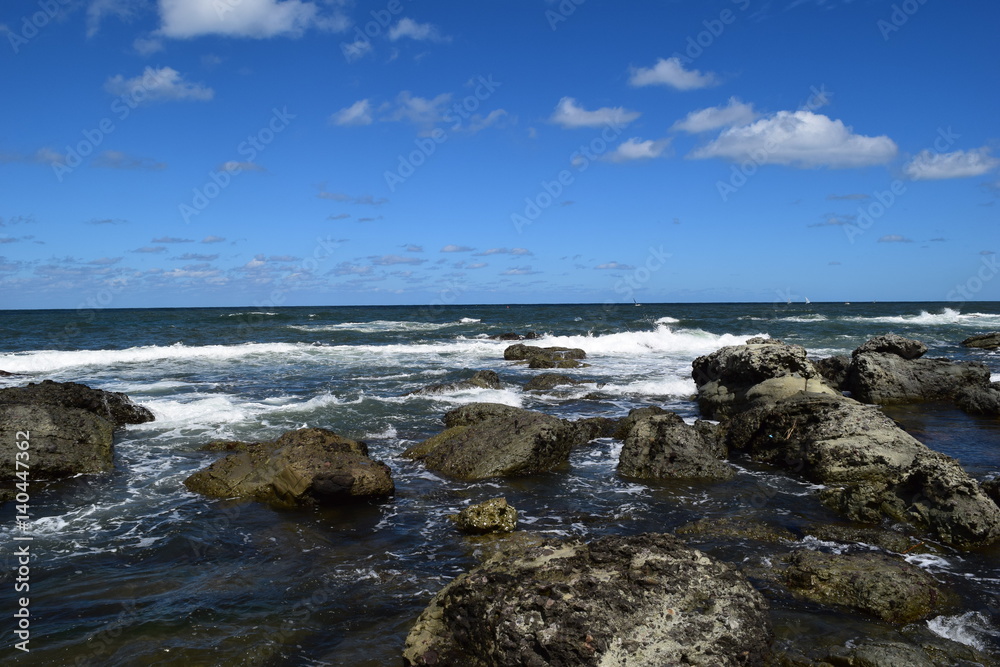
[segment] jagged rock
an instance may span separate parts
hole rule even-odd
[[[515,531],[517,523],[517,510],[508,504],[505,498],[500,497],[488,500],[465,508],[455,515],[450,515],[461,532],[472,534],[482,534],[508,532]]]
[[[746,340],[745,344],[749,345],[756,344],[774,344],[781,345],[786,344],[782,340],[773,338],[757,336],[758,337],[752,337]]]
[[[504,341],[521,340],[534,340],[542,337],[537,332],[529,331],[522,335],[515,332],[507,332],[498,335],[490,336],[491,339]]]
[[[709,355],[697,358],[693,363],[693,377],[698,388],[697,401],[703,416],[712,419],[720,419],[734,414],[759,401],[769,402],[804,392],[839,395],[837,391],[826,385],[819,372],[806,357],[806,350],[800,346],[775,343],[756,343],[754,344],[723,347]]]
[[[537,412],[497,404],[473,403],[448,412],[444,419],[447,430],[406,450],[404,456],[423,461],[429,468],[457,478],[470,480],[549,471],[567,463],[572,446],[579,443],[580,430],[570,422]]]
[[[962,341],[961,346],[991,350],[1000,349],[1000,332],[989,333],[971,336]]]
[[[825,503],[854,520],[872,523],[887,517],[929,530],[947,544],[966,547],[988,544],[1000,539],[1000,510],[954,459],[925,447],[877,409],[845,397],[804,395],[755,406],[728,421],[725,439],[730,448],[745,450],[756,460],[785,467],[826,486],[820,496]]]
[[[733,467],[718,459],[717,441],[706,439],[701,431],[687,424],[675,413],[647,417],[636,422],[625,438],[617,470],[621,475],[646,479],[671,479],[680,478],[722,480],[732,479],[736,475]]]
[[[578,445],[585,444],[597,438],[614,437],[615,432],[618,427],[618,420],[604,417],[593,417],[576,420],[573,424],[579,433],[576,444]]]
[[[1000,478],[995,478],[981,482],[981,487],[986,494],[1000,507]]]
[[[899,553],[927,553],[935,551],[932,547],[915,538],[896,531],[867,526],[826,524],[816,524],[802,530],[806,535],[814,537],[820,540],[850,544],[863,544],[876,546],[884,550]]]
[[[526,549],[522,554],[495,557],[454,580],[434,598],[410,631],[404,648],[404,664],[473,667],[528,665],[559,667],[593,667],[604,666],[655,667],[684,664],[719,667],[764,665],[770,653],[771,630],[766,601],[734,567],[713,559],[668,535],[648,535],[603,537],[588,544],[579,542],[550,543]]]
[[[871,338],[852,352],[852,357],[868,353],[875,353],[892,354],[908,360],[913,360],[922,357],[928,350],[927,346],[920,341],[903,337],[896,334],[891,333]]]
[[[583,382],[562,374],[552,373],[541,373],[532,378],[523,388],[524,391],[546,391],[562,385],[571,385],[582,384]]]
[[[76,408],[91,412],[109,421],[115,426],[121,426],[127,424],[139,424],[155,420],[153,414],[147,409],[136,404],[126,394],[95,389],[79,383],[60,383],[48,380],[38,383],[31,383],[24,387],[16,387],[0,389],[0,404],[39,405],[49,405],[67,408]]]
[[[958,391],[955,396],[955,404],[964,411],[970,414],[987,416],[1000,417],[1000,383],[994,382],[988,387],[967,387]]]
[[[225,450],[236,452],[187,477],[184,483],[189,490],[209,496],[223,498],[246,498],[279,506],[326,504],[341,504],[367,498],[383,498],[395,493],[390,469],[383,463],[370,459],[365,443],[344,438],[326,429],[305,428],[287,432],[274,441],[258,443],[221,443]]]
[[[786,528],[772,525],[757,521],[735,518],[714,519],[701,519],[678,527],[674,532],[680,536],[698,536],[712,538],[748,539],[759,542],[781,544],[793,543],[797,540],[796,535]]]
[[[524,345],[519,343],[508,347],[504,352],[504,359],[511,361],[528,361],[528,368],[572,368],[586,366],[577,360],[586,358],[586,353],[582,349],[561,347],[542,347]]]
[[[624,440],[637,422],[652,416],[658,415],[673,414],[666,410],[657,406],[647,406],[642,408],[635,408],[629,411],[627,416],[619,420],[615,431],[613,437],[620,440]]]
[[[840,355],[817,360],[814,364],[815,367],[830,386],[838,390],[845,390],[852,357],[844,355]]]
[[[943,589],[933,577],[916,566],[895,557],[877,553],[833,554],[804,550],[792,554],[788,560],[790,565],[784,573],[785,584],[799,596],[820,604],[856,610],[893,623],[904,624],[922,620],[939,613],[956,599],[954,595]]]
[[[965,392],[975,389],[987,389],[990,384],[990,371],[985,365],[977,362],[955,362],[945,359],[918,359],[908,360],[896,354],[873,352],[866,352],[854,356],[848,375],[846,387],[857,400],[868,403],[887,404],[920,401],[951,399]]]
[[[467,380],[451,383],[443,383],[430,385],[421,389],[409,393],[406,395],[435,394],[446,393],[479,388],[484,389],[501,389],[502,387],[500,380],[496,372],[491,370],[480,370]]]

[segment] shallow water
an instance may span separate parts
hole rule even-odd
[[[949,304],[776,304],[597,305],[145,310],[0,312],[0,369],[27,376],[0,379],[6,386],[48,378],[125,392],[157,415],[153,423],[128,427],[117,435],[115,471],[32,487],[32,653],[15,657],[17,664],[97,664],[398,665],[404,636],[435,591],[476,562],[477,542],[457,534],[447,516],[468,504],[503,495],[520,511],[520,528],[556,538],[670,530],[698,518],[746,517],[786,527],[800,537],[794,548],[834,548],[807,536],[810,524],[840,520],[817,502],[813,484],[738,458],[736,479],[722,484],[638,483],[614,474],[621,443],[604,438],[574,452],[566,470],[540,476],[469,483],[447,480],[400,456],[409,445],[439,431],[443,412],[468,402],[495,401],[567,417],[622,416],[633,407],[656,404],[695,420],[690,369],[693,358],[755,335],[769,335],[805,346],[816,357],[848,352],[872,335],[891,331],[927,342],[932,356],[982,361],[1000,376],[1000,355],[958,346],[965,336],[1000,329],[1000,303],[969,304],[960,312]],[[209,439],[226,438],[264,440],[307,424],[368,441],[372,455],[392,467],[398,493],[389,502],[342,509],[281,511],[253,503],[211,500],[188,492],[181,481],[219,455],[198,451]],[[960,592],[963,607],[920,628],[979,646],[1000,658],[996,615],[1000,610],[1000,550],[992,548],[969,553],[945,549],[937,556],[912,558]],[[1000,474],[1000,427],[996,421],[970,417],[945,405],[886,411],[924,442],[954,457],[979,479]],[[583,347],[592,366],[564,372],[589,382],[546,394],[525,394],[519,387],[537,372],[502,360],[505,343],[487,337],[507,331],[536,331],[545,337],[532,344]],[[841,642],[908,631],[784,600],[773,602],[778,645],[804,635],[829,634]],[[464,379],[480,368],[497,370],[505,388],[427,396],[404,395],[424,385]],[[732,562],[758,564],[769,556],[759,546],[688,541]],[[1,510],[0,541],[11,543],[14,510],[9,504]],[[0,586],[12,589],[9,549]]]

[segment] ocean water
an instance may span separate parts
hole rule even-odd
[[[455,407],[475,401],[501,402],[565,417],[624,416],[631,408],[657,404],[694,420],[692,362],[696,357],[760,334],[802,345],[815,357],[848,353],[871,336],[892,331],[926,342],[932,356],[981,361],[1000,379],[1000,355],[959,346],[971,334],[1000,330],[1000,303],[776,304],[515,305],[508,306],[226,308],[77,311],[0,311],[0,369],[20,375],[0,379],[0,387],[53,378],[126,393],[156,414],[156,422],[126,427],[117,434],[114,472],[32,486],[31,653],[7,650],[12,641],[14,507],[0,508],[0,613],[4,661],[20,664],[165,665],[397,665],[407,630],[437,590],[475,564],[480,543],[457,533],[447,517],[469,504],[502,495],[520,511],[520,528],[555,537],[582,537],[670,530],[698,518],[742,517],[786,526],[800,537],[793,549],[834,548],[808,535],[810,525],[841,520],[818,503],[811,483],[737,457],[738,478],[722,484],[640,483],[615,475],[620,442],[604,438],[574,452],[567,470],[540,476],[466,483],[443,478],[400,456],[408,446],[442,430],[441,415]],[[303,426],[323,427],[369,443],[372,456],[391,466],[398,491],[389,502],[345,508],[281,511],[254,503],[208,499],[186,491],[182,480],[220,455],[199,450],[213,438],[264,440]],[[975,646],[1000,660],[1000,548],[967,552],[943,548],[934,556],[907,555],[960,594],[960,607],[919,627],[898,629],[860,617],[783,600],[772,603],[779,647],[820,633],[842,643],[923,631]],[[887,411],[926,444],[957,458],[978,479],[1000,475],[1000,422],[933,405]],[[544,337],[531,344],[582,347],[590,367],[560,371],[587,382],[537,395],[520,389],[536,372],[502,359],[506,343],[488,337],[508,331],[536,331]],[[482,368],[498,371],[503,389],[461,391],[431,396],[406,395],[429,384],[461,380]],[[764,564],[771,555],[750,544],[714,553],[735,563]]]

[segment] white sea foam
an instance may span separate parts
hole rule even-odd
[[[573,336],[547,336],[538,342],[542,345],[553,345],[582,348],[591,356],[644,356],[669,354],[690,356],[710,353],[724,346],[743,344],[749,337],[767,335],[760,333],[743,336],[728,334],[714,334],[698,329],[680,329],[676,330],[659,323],[655,330],[624,332],[601,335]]]
[[[657,324],[674,324],[679,322],[679,320],[675,318],[668,316],[664,316],[659,318],[654,322]]]
[[[476,323],[480,323],[482,319],[464,317],[459,320],[459,322],[463,324]]]
[[[928,628],[936,634],[947,639],[981,650],[986,648],[985,637],[1000,637],[1000,631],[992,625],[989,619],[981,612],[970,611],[959,615],[949,616],[939,616],[927,621]]]
[[[686,397],[692,395],[697,390],[694,383],[691,379],[676,377],[665,377],[663,378],[651,378],[624,383],[608,383],[600,386],[599,391],[603,393],[618,396],[638,395],[643,396],[667,396]],[[593,391],[592,387],[588,387],[588,391]]]
[[[428,322],[379,320],[368,322],[349,322],[332,324],[300,325],[288,325],[288,328],[298,330],[310,332],[327,332],[346,331],[367,332],[371,333],[397,331],[401,332],[412,331],[435,331],[462,323],[479,322],[465,317],[459,322],[436,323]]]
[[[249,311],[245,312],[231,313],[220,315],[220,317],[237,317],[254,315],[255,316],[276,316],[280,314],[275,312],[261,311]]]
[[[1000,325],[1000,314],[975,312],[971,313],[963,313],[953,308],[945,308],[939,313],[929,313],[923,310],[917,315],[880,316],[872,317],[855,316],[842,318],[846,321],[857,322],[867,322],[885,324],[925,325],[932,326],[946,324],[956,324],[965,326],[986,327],[992,327]]]

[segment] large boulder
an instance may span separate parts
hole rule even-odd
[[[404,649],[404,664],[473,667],[505,667],[513,665],[564,667],[698,665],[714,667],[764,665],[770,653],[771,627],[765,599],[734,566],[722,563],[684,545],[672,535],[607,536],[590,542],[545,543],[517,555],[503,554],[456,578],[434,598],[410,631]]]
[[[409,393],[408,395],[439,394],[476,389],[491,389],[495,390],[503,388],[496,372],[491,370],[482,370],[476,372],[472,377],[466,380],[450,383],[433,384],[418,390]]]
[[[966,547],[988,544],[1000,539],[1000,510],[956,460],[928,448],[901,429],[874,406],[866,406],[846,397],[801,395],[771,403],[760,404],[732,418],[726,428],[726,442],[730,448],[744,450],[756,460],[785,467],[825,486],[820,496],[825,503],[854,520],[872,523],[886,518],[911,523],[951,545]]]
[[[826,384],[819,372],[807,357],[804,347],[776,342],[762,342],[750,344],[724,347],[708,355],[697,358],[693,363],[693,376],[698,390],[697,401],[703,416],[710,419],[719,419],[733,415],[757,402],[770,402],[805,392],[835,395],[839,393]]]
[[[573,423],[541,413],[499,404],[472,403],[448,412],[444,418],[447,430],[411,447],[404,452],[404,456],[422,461],[431,469],[456,478],[471,480],[550,471],[567,463],[570,451],[574,444],[578,444],[581,432]]]
[[[705,435],[703,431],[687,424],[675,412],[647,417],[636,422],[625,438],[618,465],[618,471],[621,475],[645,479],[685,479],[728,480],[736,476],[733,467],[718,459],[725,453],[719,451],[717,441]]]
[[[975,335],[967,338],[961,342],[961,346],[991,350],[995,350],[1000,349],[1000,332],[994,332],[985,334]]]
[[[856,357],[861,354],[874,353],[892,354],[907,360],[919,359],[927,352],[928,347],[920,341],[903,337],[899,335],[890,333],[871,338],[853,351],[852,356]]]
[[[220,442],[214,448],[234,452],[187,478],[184,483],[189,490],[209,496],[223,498],[245,498],[284,507],[321,504],[341,504],[362,499],[381,498],[394,494],[394,486],[388,465],[369,458],[366,443],[347,439],[325,429],[305,428],[287,432],[275,440],[261,443]]]
[[[104,418],[116,426],[149,422],[154,420],[153,414],[147,409],[134,403],[128,396],[122,393],[94,389],[82,384],[69,382],[62,383],[46,380],[40,383],[31,383],[24,387],[0,389],[0,404],[43,405],[82,409]]]
[[[580,384],[584,382],[562,374],[554,373],[539,373],[523,386],[523,391],[547,391],[553,389],[558,386]]]
[[[506,348],[504,352],[504,359],[510,361],[527,361],[529,368],[573,368],[583,366],[579,360],[586,358],[586,352],[578,348],[554,347],[543,347],[525,345],[519,343]]]
[[[970,414],[996,417],[1000,417],[1000,382],[993,382],[989,387],[966,387],[958,391],[954,397],[956,406]]]
[[[846,388],[855,399],[868,403],[888,404],[937,400],[950,400],[962,393],[974,389],[986,389],[990,383],[990,371],[984,364],[976,362],[956,362],[945,359],[907,359],[896,354],[880,352],[865,352],[854,355],[847,377]]]

